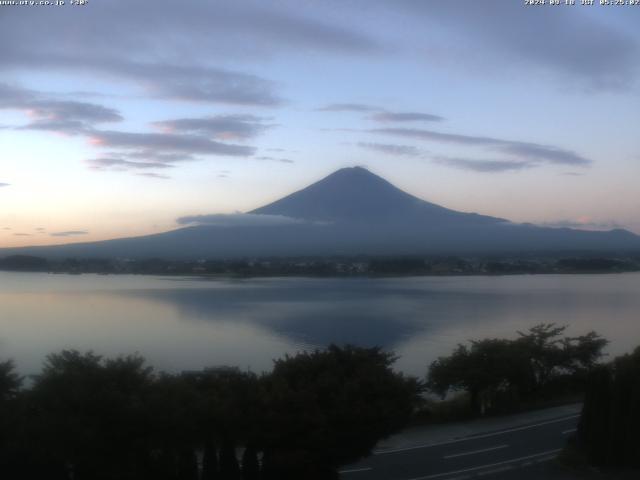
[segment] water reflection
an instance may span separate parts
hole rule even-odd
[[[377,279],[299,279],[208,280],[168,277],[29,275],[0,273],[0,357],[14,356],[22,372],[36,372],[45,354],[64,348],[92,349],[110,355],[140,352],[159,368],[170,370],[193,369],[208,365],[230,364],[259,371],[270,368],[271,360],[287,353],[333,342],[385,346],[401,356],[397,367],[412,374],[423,374],[429,361],[450,351],[456,343],[472,338],[508,336],[542,321],[570,325],[569,333],[576,334],[595,329],[613,341],[609,350],[616,355],[640,343],[640,275],[469,277]]]
[[[324,283],[320,285],[303,282],[297,285],[286,282],[274,284],[269,288],[247,283],[223,290],[211,289],[153,290],[130,292],[125,294],[161,303],[176,309],[180,318],[216,325],[232,317],[236,323],[247,323],[268,330],[293,342],[321,346],[332,342],[391,347],[409,338],[415,333],[429,328],[428,324],[416,321],[415,305],[410,301],[411,295],[369,283],[365,285],[350,282],[346,284]]]

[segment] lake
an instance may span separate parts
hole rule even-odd
[[[207,366],[230,365],[259,372],[270,369],[273,359],[304,349],[324,346],[332,342],[367,346],[380,345],[400,355],[395,367],[410,374],[423,375],[429,363],[440,355],[448,354],[458,342],[489,337],[516,337],[516,332],[545,321],[569,326],[568,335],[579,335],[594,329],[611,341],[607,351],[616,356],[640,344],[640,274],[580,275],[546,275],[374,278],[284,278],[216,279],[114,275],[65,275],[0,272],[0,359],[13,358],[22,374],[37,373],[46,354],[64,349],[90,350],[110,356],[139,352],[155,367],[169,371],[194,370]]]

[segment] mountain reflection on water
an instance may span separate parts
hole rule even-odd
[[[261,371],[269,369],[273,359],[298,350],[324,346],[330,343],[382,346],[399,354],[398,368],[412,374],[423,375],[430,360],[447,353],[458,343],[477,338],[515,336],[516,332],[546,321],[570,326],[569,334],[581,334],[593,329],[612,340],[611,353],[625,352],[640,341],[640,274],[606,275],[507,276],[503,277],[337,278],[210,279],[167,277],[22,274],[0,273],[0,358],[14,357],[23,372],[33,373],[47,353],[64,348],[90,349],[109,355],[141,353],[160,369],[177,370],[224,364]]]

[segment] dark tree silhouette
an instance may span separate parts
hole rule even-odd
[[[9,360],[0,363],[0,477],[3,472],[13,474],[17,474],[20,470],[25,459],[20,459],[16,458],[15,441],[22,426],[16,422],[20,405],[17,404],[16,400],[23,380],[15,371],[15,367],[13,361]]]
[[[184,480],[329,479],[337,478],[337,467],[368,454],[377,441],[403,427],[418,404],[421,386],[417,380],[394,372],[391,367],[395,357],[378,349],[330,346],[327,350],[300,354],[275,361],[274,372],[260,376],[230,368],[219,368],[180,374],[155,374],[140,356],[105,359],[91,352],[64,351],[48,356],[41,371],[29,389],[20,389],[20,380],[9,361],[0,365],[0,476],[9,480]],[[242,452],[242,463],[238,461],[237,452]]]
[[[64,351],[58,354],[48,356],[41,375],[36,377],[30,397],[31,407],[36,412],[32,434],[41,441],[40,449],[50,455],[53,462],[64,466],[77,480],[94,479],[136,478],[140,462],[147,457],[146,438],[147,425],[143,399],[152,382],[151,369],[145,366],[142,358],[133,356],[104,361],[100,357],[90,352],[85,354],[74,351]]]
[[[472,410],[476,413],[482,414],[491,404],[496,394],[510,385],[520,386],[527,383],[526,377],[521,374],[526,370],[526,358],[509,340],[490,339],[479,341],[472,341],[470,348],[464,345],[459,345],[451,356],[440,358],[431,365],[428,378],[428,386],[431,391],[444,396],[451,390],[464,390],[469,393]]]
[[[233,443],[225,442],[220,449],[220,478],[224,480],[240,480],[240,468]]]
[[[339,347],[332,345],[326,350],[299,354],[276,361],[272,374],[265,378],[267,401],[263,443],[265,472],[268,478],[334,478],[337,467],[355,461],[368,454],[378,441],[402,428],[410,417],[419,400],[422,387],[418,381],[395,372],[390,368],[396,358],[378,348]]]
[[[260,476],[260,467],[258,459],[258,451],[252,444],[248,444],[245,449],[242,456],[242,480],[259,480]]]
[[[219,474],[218,453],[214,442],[210,440],[204,442],[202,465],[202,480],[216,480],[220,478]]]
[[[584,384],[586,374],[602,356],[602,351],[608,342],[593,331],[578,337],[561,337],[567,327],[558,327],[553,324],[541,324],[535,326],[525,333],[518,332],[519,336],[516,340],[498,339],[488,339],[469,342],[471,346],[459,345],[450,356],[439,358],[430,365],[427,385],[431,391],[442,396],[452,391],[468,391],[472,412],[482,414],[495,403],[497,397],[507,398],[516,404],[521,400],[551,394],[568,384]],[[557,380],[568,377],[572,380],[563,382]]]
[[[18,392],[24,379],[15,372],[15,366],[12,360],[7,360],[9,361],[0,362],[0,402],[14,398]]]
[[[611,364],[594,369],[588,376],[587,391],[577,434],[578,446],[584,451],[589,462],[599,466],[640,468],[640,442],[637,435],[640,430],[640,346],[633,353],[616,358]]]

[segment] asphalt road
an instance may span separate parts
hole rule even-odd
[[[555,458],[565,444],[569,435],[575,430],[580,415],[570,415],[497,431],[486,432],[463,438],[438,443],[410,446],[402,448],[380,451],[358,463],[344,469],[340,472],[342,480],[459,480],[476,477],[490,478],[494,476],[502,478],[519,478],[516,470],[544,463]],[[506,474],[506,472],[513,472],[513,476]]]

